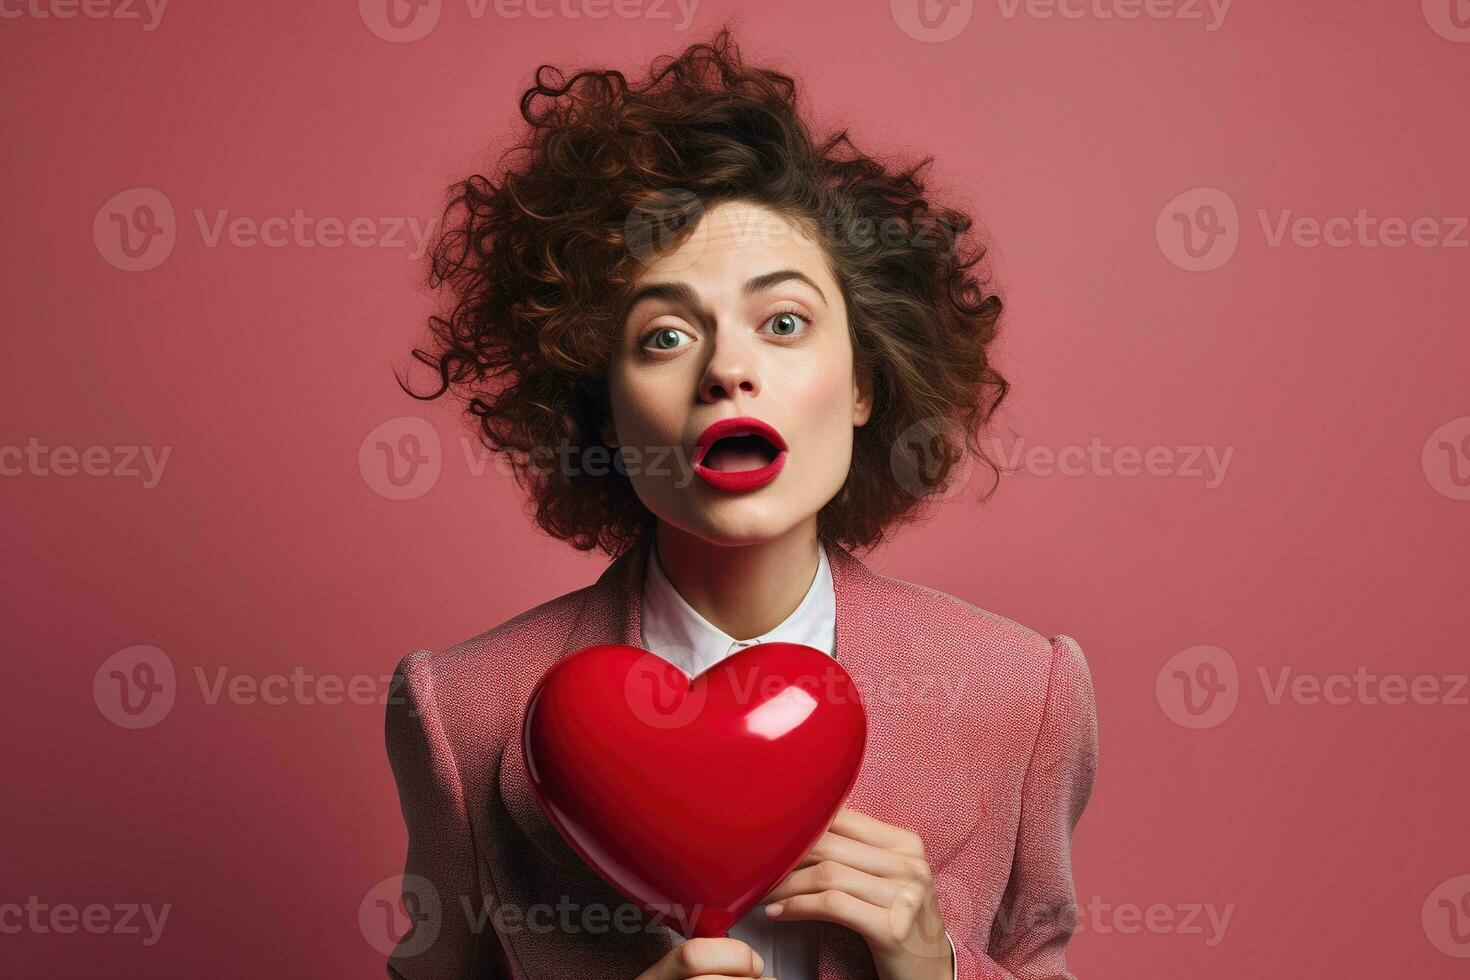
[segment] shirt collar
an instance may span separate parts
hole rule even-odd
[[[657,558],[657,549],[651,544],[642,591],[642,630],[644,643],[649,651],[676,665],[692,678],[740,649],[764,642],[787,642],[803,644],[832,655],[835,649],[835,594],[830,567],[825,548],[819,545],[819,563],[810,586],[800,603],[784,621],[766,633],[746,640],[737,640],[708,621],[681,596],[666,576]]]

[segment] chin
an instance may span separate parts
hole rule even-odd
[[[715,545],[726,547],[740,547],[761,544],[781,537],[814,516],[817,510],[794,505],[785,501],[763,501],[754,496],[740,498],[725,497],[714,499],[700,507],[695,513],[682,515],[676,519],[660,518],[683,531]]]

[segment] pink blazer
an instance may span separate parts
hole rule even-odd
[[[1072,978],[1064,961],[1075,902],[1069,840],[1092,791],[1099,746],[1089,669],[1075,640],[1062,634],[1051,639],[931,588],[879,575],[841,546],[827,551],[836,597],[836,657],[862,689],[869,718],[868,746],[847,806],[919,833],[936,880],[942,915],[958,951],[958,978]],[[411,979],[507,976],[523,980],[632,980],[676,944],[657,917],[642,912],[585,865],[549,822],[533,796],[519,738],[519,722],[533,685],[556,658],[590,645],[617,642],[641,646],[641,589],[649,545],[645,540],[622,554],[590,586],[559,596],[443,653],[418,649],[404,656],[395,673],[386,715],[386,742],[408,833],[403,904],[420,919],[388,960],[389,975]],[[876,980],[867,944],[855,932],[825,921],[819,925],[819,980]]]

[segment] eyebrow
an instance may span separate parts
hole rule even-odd
[[[693,289],[685,282],[655,282],[643,286],[633,293],[627,305],[629,313],[639,303],[646,299],[662,299],[697,309],[700,305]],[[821,297],[823,302],[827,302],[825,295],[820,288],[810,277],[795,269],[777,270],[751,278],[742,286],[741,293],[745,296],[751,296],[785,281],[794,280],[807,284]]]

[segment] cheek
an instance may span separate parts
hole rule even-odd
[[[649,377],[621,379],[614,392],[614,404],[620,430],[628,443],[651,444],[664,442],[681,431],[683,419],[679,416],[678,407],[682,403],[678,398],[678,386],[667,380],[661,383]]]
[[[853,394],[850,365],[844,364],[842,357],[834,356],[824,362],[819,369],[807,372],[797,387],[797,397],[805,415],[808,419],[834,425],[839,424],[850,425]]]
[[[801,469],[816,481],[811,484],[813,489],[826,486],[827,474],[845,473],[850,463],[850,441],[852,437],[852,399],[851,380],[843,371],[825,368],[805,376],[798,388],[789,418],[800,424],[797,439],[804,461]]]

